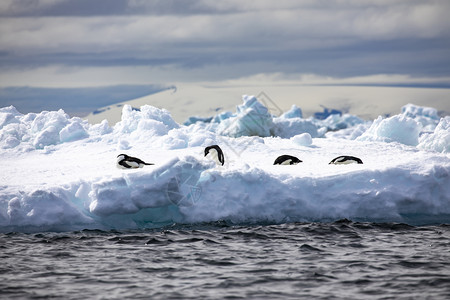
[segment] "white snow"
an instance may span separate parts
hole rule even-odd
[[[198,122],[187,126],[176,124],[168,110],[143,105],[139,111],[124,105],[121,121],[111,128],[107,121],[93,125],[79,118],[71,118],[61,110],[22,115],[13,107],[0,108],[0,232],[16,231],[73,230],[88,228],[111,229],[127,229],[156,227],[174,223],[195,223],[222,220],[237,223],[312,221],[331,221],[344,218],[360,221],[387,222],[405,222],[411,224],[450,223],[450,117],[439,118],[435,109],[410,105],[403,107],[400,114],[370,122],[351,115],[331,116],[327,120],[303,119],[299,108],[293,107],[288,113],[276,118],[253,96],[244,96],[235,113],[229,112],[214,117],[211,123]],[[134,170],[119,170],[115,165],[117,154],[125,153],[156,165]],[[204,156],[204,146],[219,144],[225,153],[225,166],[217,166]],[[338,155],[352,155],[363,159],[364,165],[328,165]],[[273,166],[274,159],[283,153],[295,156],[304,162],[291,166]]]
[[[301,146],[309,146],[311,145],[313,141],[311,135],[308,133],[302,133],[297,135],[296,135],[290,139],[293,143],[298,145]]]

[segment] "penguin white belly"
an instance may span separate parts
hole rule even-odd
[[[127,164],[132,168],[142,168],[143,166],[143,165],[136,162],[130,161],[126,161]]]
[[[290,159],[288,159],[279,164],[282,165],[291,165],[291,161],[293,160]]]
[[[219,157],[218,153],[215,149],[211,149],[209,153],[208,157],[216,163],[216,164],[221,165],[220,160],[219,162]]]

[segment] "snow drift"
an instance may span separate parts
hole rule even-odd
[[[436,110],[412,105],[404,106],[399,115],[368,122],[352,115],[331,115],[326,120],[304,119],[300,109],[296,107],[279,117],[273,116],[255,97],[245,96],[236,113],[228,112],[207,119],[192,118],[188,125],[178,125],[166,110],[148,106],[136,110],[128,106],[123,107],[122,120],[111,128],[106,121],[93,125],[79,118],[71,118],[62,111],[21,114],[13,107],[0,108],[0,151],[1,155],[0,214],[0,232],[10,231],[75,230],[87,228],[112,229],[150,228],[175,223],[193,223],[223,220],[238,224],[245,223],[311,221],[332,221],[346,217],[355,221],[388,222],[404,222],[412,224],[450,223],[450,117],[439,118]],[[120,170],[115,167],[116,156],[123,152],[156,164],[137,170]],[[203,147],[218,143],[225,152],[226,165],[220,168],[203,156]],[[338,166],[327,163],[337,155],[353,155],[361,158],[365,164]],[[282,153],[299,157],[304,162],[294,166],[273,166],[273,160]]]

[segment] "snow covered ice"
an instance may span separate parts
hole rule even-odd
[[[345,218],[357,221],[386,222],[402,222],[413,224],[450,223],[450,116],[440,118],[435,109],[410,104],[403,107],[398,115],[386,118],[380,117],[372,122],[350,115],[332,115],[324,120],[303,117],[301,109],[295,106],[277,118],[253,96],[244,96],[235,113],[228,112],[209,118],[193,118],[185,125],[176,124],[167,110],[145,105],[138,110],[124,105],[121,121],[111,128],[106,120],[99,124],[89,124],[84,119],[70,117],[62,111],[21,114],[13,106],[0,108],[0,180],[0,232],[12,231],[75,230],[88,228],[109,229],[128,229],[157,227],[173,223],[193,223],[223,220],[234,223],[274,223],[302,221],[332,221]],[[114,166],[119,153],[125,153],[156,164],[135,170],[120,170]],[[203,155],[204,146],[219,144],[225,153],[225,165],[219,167]],[[338,155],[351,155],[363,159],[363,165],[328,165]],[[293,166],[273,166],[273,160],[283,153],[295,156],[304,162]]]

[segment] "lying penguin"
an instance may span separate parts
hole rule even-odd
[[[211,159],[216,162],[217,165],[224,165],[224,155],[222,149],[217,145],[213,145],[206,147],[205,150],[204,149],[205,157],[207,156]]]
[[[147,163],[138,158],[129,156],[125,154],[119,154],[117,157],[117,167],[123,169],[132,169],[141,168],[145,165],[155,165],[152,163]]]
[[[303,161],[301,161],[301,160],[296,157],[289,155],[281,155],[274,161],[274,165],[295,165]]]
[[[359,164],[363,164],[362,160],[359,158],[352,156],[339,156],[335,158],[328,164],[350,164],[354,163]]]

